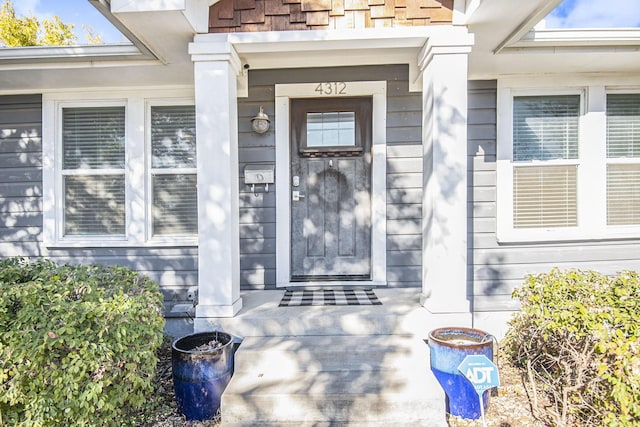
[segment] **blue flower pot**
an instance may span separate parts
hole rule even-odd
[[[175,394],[178,407],[188,420],[207,420],[215,417],[220,407],[221,396],[231,378],[233,367],[233,340],[231,335],[223,332],[205,332],[185,336],[174,341],[172,345],[172,370]],[[205,350],[196,350],[197,347],[208,343],[213,340],[220,342],[221,346],[213,349]]]
[[[493,362],[493,336],[481,330],[461,327],[446,327],[433,330],[429,333],[428,342],[430,353],[430,367],[445,392],[447,404],[447,413],[466,419],[478,419],[482,416],[478,395],[474,387],[458,369],[458,368],[467,355],[483,355]],[[485,410],[489,400],[489,390],[484,392],[482,400]]]

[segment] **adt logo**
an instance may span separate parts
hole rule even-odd
[[[499,380],[498,369],[496,365],[484,355],[470,355],[465,357],[465,358],[457,369],[471,382],[475,389],[479,394],[488,389],[499,386]]]

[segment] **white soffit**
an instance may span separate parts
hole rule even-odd
[[[525,2],[516,2],[512,0],[467,0],[465,23],[477,39],[469,58],[469,78],[474,79],[492,79],[507,75],[530,75],[566,73],[637,73],[640,68],[640,29],[547,29],[535,28],[562,0],[533,0]]]
[[[614,48],[628,46],[640,46],[640,29],[628,28],[607,28],[601,29],[575,28],[557,29],[535,28],[542,21],[560,4],[563,0],[551,0],[542,5],[526,19],[505,39],[493,50],[497,54],[503,51],[527,49],[535,49],[553,47],[561,49],[565,47],[573,48],[582,47],[587,49],[604,47],[608,46]]]
[[[544,29],[542,30],[533,30],[524,35],[520,40],[516,41],[505,47],[505,49],[535,48],[546,47],[603,47],[607,46],[614,47],[635,46],[640,49],[640,29]]]

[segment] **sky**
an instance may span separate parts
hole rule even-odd
[[[545,19],[546,28],[636,28],[640,27],[640,0],[565,0]]]
[[[39,20],[49,18],[56,15],[66,24],[75,24],[74,31],[78,38],[77,44],[87,44],[87,40],[83,28],[83,24],[92,28],[95,32],[101,36],[104,43],[116,43],[127,42],[116,28],[112,26],[94,6],[86,0],[13,0],[13,5],[17,15],[22,16],[27,16],[31,15],[36,16]]]

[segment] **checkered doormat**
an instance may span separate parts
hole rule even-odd
[[[372,289],[356,289],[352,290],[286,290],[284,295],[279,305],[280,307],[291,306],[320,306],[325,305],[329,306],[342,305],[382,305]]]

